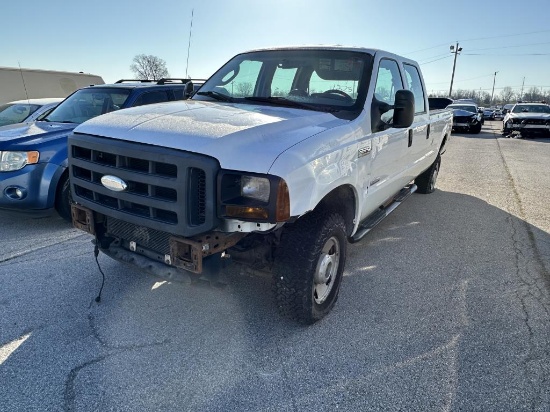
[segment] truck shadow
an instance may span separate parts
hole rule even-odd
[[[62,367],[63,357],[37,358],[37,347],[52,345],[52,333],[60,346],[81,342],[72,354],[73,372],[61,384],[71,406],[83,406],[78,399],[96,400],[83,409],[122,407],[120,391],[148,406],[143,409],[154,409],[159,396],[166,405],[184,405],[190,410],[279,410],[324,407],[346,387],[348,391],[363,390],[369,394],[340,400],[350,409],[359,408],[365,396],[373,397],[382,409],[391,406],[395,396],[421,401],[413,395],[421,392],[435,404],[444,405],[448,388],[441,382],[459,372],[447,366],[474,352],[495,367],[477,372],[465,364],[460,373],[485,374],[494,380],[495,402],[505,409],[512,396],[507,394],[505,382],[510,370],[521,370],[521,364],[508,353],[509,336],[525,328],[525,313],[539,326],[513,344],[526,348],[543,333],[548,333],[548,322],[539,317],[549,310],[550,234],[476,197],[438,190],[430,196],[414,195],[359,243],[348,246],[348,258],[339,301],[327,318],[308,328],[280,318],[271,300],[270,279],[245,275],[237,265],[226,271],[228,286],[220,289],[171,283],[143,274],[101,255],[98,260],[107,277],[101,303],[92,302],[99,288],[100,278],[88,238],[71,238],[72,228],[57,229],[59,219],[6,222],[17,232],[31,239],[50,231],[53,237],[66,236],[66,241],[0,263],[0,306],[4,311],[0,346],[31,334],[2,365],[16,371],[30,360],[42,365],[28,372],[28,390],[38,390],[37,376]],[[420,382],[416,378],[426,362],[441,366],[444,375],[427,376]],[[472,402],[483,402],[483,394],[461,386],[458,393]],[[37,266],[38,261],[51,266],[56,275],[47,278]],[[149,397],[152,382],[162,382],[154,397]],[[12,316],[18,317],[17,325],[7,320]],[[325,384],[319,385],[319,375]]]

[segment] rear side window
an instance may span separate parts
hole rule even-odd
[[[420,75],[417,68],[415,66],[408,64],[404,64],[406,79],[409,90],[413,92],[415,100],[415,114],[423,113],[426,111],[425,104],[425,97],[424,90],[422,84]]]
[[[169,95],[167,90],[163,90],[159,91],[155,91],[147,92],[138,97],[138,98],[134,104],[134,106],[138,106],[165,102],[170,100]]]

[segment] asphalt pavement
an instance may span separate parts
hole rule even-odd
[[[55,216],[41,219],[0,215],[0,411],[463,411],[550,411],[550,200],[550,139],[510,139],[499,136],[500,121],[487,122],[480,134],[454,134],[443,157],[436,193],[412,196],[359,243],[349,245],[346,269],[339,300],[330,315],[311,327],[300,326],[279,317],[271,300],[269,279],[252,276],[235,265],[226,271],[228,286],[220,288],[166,282],[99,255],[99,263],[107,278],[100,303],[95,302],[101,282],[90,237]]]

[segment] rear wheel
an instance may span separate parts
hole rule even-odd
[[[441,159],[441,155],[438,155],[436,159],[429,169],[424,172],[415,179],[415,183],[417,186],[417,193],[428,194],[434,192],[437,179],[440,167]]]
[[[71,208],[72,198],[70,192],[70,184],[68,176],[64,176],[60,182],[58,188],[55,201],[55,208],[59,215],[68,222],[72,222],[71,212]]]
[[[273,271],[273,281],[274,295],[277,307],[281,315],[305,324],[311,324],[321,319],[330,312],[337,300],[343,275],[347,246],[347,242],[344,219],[339,214],[328,212],[311,212],[283,232],[280,246],[277,251]]]

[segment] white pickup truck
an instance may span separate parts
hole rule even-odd
[[[298,47],[255,50],[237,55],[217,71],[190,100],[121,110],[95,118],[77,127],[69,138],[70,183],[74,204],[72,208],[73,224],[95,236],[96,250],[149,272],[172,279],[181,276],[215,278],[230,259],[271,274],[275,301],[281,314],[308,325],[324,317],[336,303],[343,275],[347,243],[358,241],[412,192],[433,193],[442,155],[452,129],[452,112],[444,110],[430,111],[425,86],[419,67],[414,61],[380,50],[342,47]]]

